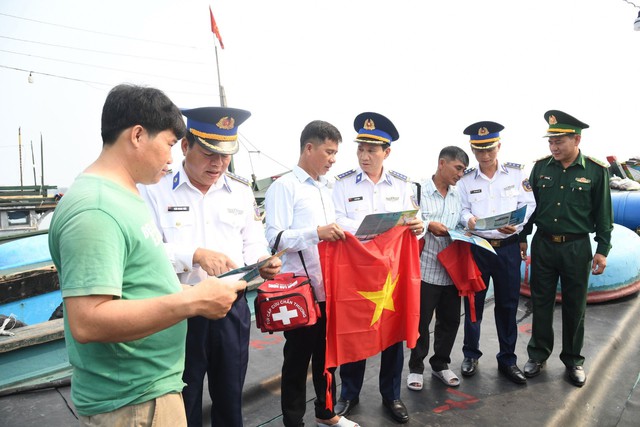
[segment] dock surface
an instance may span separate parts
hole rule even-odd
[[[450,367],[461,379],[460,387],[450,388],[431,376],[427,367],[423,391],[417,392],[406,389],[407,363],[410,349],[406,349],[401,397],[410,412],[409,426],[600,426],[640,426],[640,298],[636,294],[620,300],[587,305],[585,344],[583,350],[587,380],[585,387],[576,388],[564,378],[565,367],[559,359],[561,348],[561,307],[557,305],[554,320],[556,338],[554,351],[541,374],[522,385],[513,384],[498,372],[495,356],[498,346],[492,311],[494,302],[487,299],[482,330],[481,346],[484,356],[480,359],[479,372],[469,379],[460,375],[460,365],[462,361],[462,325],[459,329]],[[252,331],[249,366],[244,391],[244,420],[247,427],[282,426],[280,406],[280,372],[284,339],[282,334],[263,334],[255,327]],[[0,397],[0,425],[8,427],[76,426],[77,421],[70,397],[70,388],[67,386]],[[369,358],[359,404],[348,417],[364,427],[397,426],[382,406],[378,385],[380,357]],[[530,299],[521,296],[518,315],[519,337],[517,346],[518,364],[522,369],[527,359],[526,346],[530,335],[531,323]],[[306,426],[315,426],[312,383],[308,376]],[[204,402],[205,426],[209,425],[210,400],[205,391]]]

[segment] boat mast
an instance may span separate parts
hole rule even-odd
[[[44,192],[43,196],[47,196],[47,190],[45,189],[44,170],[44,166],[43,147],[43,143],[42,132],[41,135],[40,147],[41,161],[41,181],[42,191]]]
[[[19,163],[20,183],[21,188],[23,185],[23,176],[22,157],[22,151],[21,132],[21,127],[19,127],[19,131],[18,135],[19,139]]]

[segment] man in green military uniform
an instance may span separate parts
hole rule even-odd
[[[533,307],[532,336],[528,345],[529,360],[524,367],[525,376],[530,378],[538,375],[552,351],[554,342],[553,317],[557,284],[560,277],[562,297],[562,351],[559,357],[566,367],[566,376],[573,385],[582,387],[587,379],[583,368],[584,358],[581,354],[584,336],[584,322],[589,274],[601,274],[606,266],[606,258],[611,248],[612,210],[607,165],[584,154],[580,151],[581,131],[589,126],[566,113],[556,110],[546,111],[544,116],[549,126],[547,133],[551,155],[537,161],[534,166],[529,179],[536,201],[536,208],[527,225],[521,234],[521,241],[525,241],[535,222],[537,229],[531,241],[531,296]],[[594,233],[597,244],[596,253],[592,255],[589,233]]]

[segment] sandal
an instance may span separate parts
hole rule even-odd
[[[411,373],[408,375],[407,382],[407,387],[411,390],[418,391],[422,390],[423,386],[423,374]]]
[[[357,423],[352,421],[343,416],[341,416],[338,422],[334,424],[327,424],[317,421],[317,426],[320,427],[359,427],[361,426]]]
[[[444,384],[451,387],[455,387],[459,386],[460,382],[459,378],[455,374],[454,372],[449,369],[438,371],[432,371],[432,375],[437,378],[441,380]]]

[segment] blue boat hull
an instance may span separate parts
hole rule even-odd
[[[607,258],[607,266],[603,274],[590,276],[588,287],[587,303],[597,303],[625,297],[640,291],[640,236],[633,231],[619,224],[614,224],[612,235],[612,248]],[[529,276],[531,259],[529,250],[527,260],[521,264],[521,294],[530,297]],[[596,245],[593,233],[590,237],[593,252],[595,252]],[[558,283],[558,292],[556,300],[561,302],[560,283]]]

